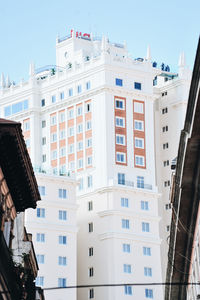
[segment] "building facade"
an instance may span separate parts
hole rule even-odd
[[[42,201],[38,205],[36,211],[29,210],[26,214],[26,226],[28,230],[32,232],[36,255],[39,267],[38,276],[35,283],[39,286],[47,288],[45,291],[45,299],[76,299],[76,289],[63,289],[67,286],[76,286],[77,282],[77,217],[76,219],[77,209],[75,193],[76,189],[76,183],[74,179],[66,176],[54,176],[42,173],[36,173],[36,176]],[[56,288],[54,289],[48,289],[49,288]],[[61,289],[55,289],[59,287]]]
[[[19,120],[23,123],[24,135],[34,167],[41,172],[51,173],[54,178],[62,178],[67,175],[76,174],[78,185],[76,198],[79,206],[78,213],[78,285],[130,283],[124,286],[81,289],[78,290],[78,299],[126,299],[130,296],[135,299],[163,299],[163,287],[132,287],[131,283],[137,283],[160,282],[165,275],[165,267],[167,260],[166,240],[169,233],[167,229],[170,224],[169,200],[170,178],[170,161],[176,156],[178,145],[178,136],[182,128],[190,79],[190,72],[186,69],[183,54],[179,63],[179,74],[171,73],[168,66],[157,67],[156,63],[151,60],[150,48],[148,46],[146,58],[131,59],[126,44],[111,43],[106,37],[100,38],[72,31],[70,35],[56,41],[56,65],[35,70],[34,65],[30,65],[29,80],[15,86],[2,76],[0,101],[1,105],[1,114],[8,118]],[[56,217],[52,216],[52,223]]]

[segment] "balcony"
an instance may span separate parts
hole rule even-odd
[[[153,188],[151,184],[141,183],[143,182],[139,183],[135,183],[132,181],[120,179],[116,180],[115,179],[111,179],[109,182],[109,186],[126,186],[126,187],[139,189],[150,190],[151,190],[152,192]]]

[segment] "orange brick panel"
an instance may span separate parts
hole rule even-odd
[[[69,121],[68,119],[68,127],[73,127],[74,125],[74,119],[70,119]]]
[[[57,131],[57,125],[54,125],[50,127],[50,132],[52,133]]]
[[[83,133],[79,133],[81,134],[77,134],[76,140],[79,141],[83,140]]]
[[[29,131],[23,132],[24,137],[25,139],[30,138],[30,129]]]
[[[75,160],[75,155],[73,154],[69,154],[68,157],[68,161],[70,162]]]
[[[77,159],[83,158],[83,151],[78,151],[77,154]]]
[[[81,115],[82,116],[78,116],[76,119],[77,124],[84,122],[83,121],[83,116]]]
[[[91,156],[92,154],[92,147],[88,148],[86,150],[86,156]]]
[[[59,129],[61,130],[65,129],[65,122],[61,122],[63,123],[59,123]]]
[[[66,145],[66,141],[64,140],[60,140],[59,144],[60,148],[65,146]]]
[[[55,143],[51,143],[51,150],[53,150],[57,149],[57,142],[53,142]]]
[[[85,120],[88,121],[86,120],[91,120],[92,118],[92,113],[91,112],[87,112],[85,115]]]
[[[85,138],[87,139],[91,137],[92,137],[92,130],[89,130],[85,132]]]
[[[51,166],[54,167],[58,166],[57,165],[57,160],[52,160],[51,162]]]
[[[68,138],[68,144],[73,144],[74,142],[74,136],[72,136]]]
[[[60,163],[61,165],[66,163],[66,157],[62,157],[61,159],[60,157]]]

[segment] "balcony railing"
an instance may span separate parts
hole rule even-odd
[[[137,184],[137,188],[145,189],[152,190],[152,185],[143,183],[139,183],[141,184]]]
[[[118,180],[118,184],[122,185],[131,186],[129,187],[134,187],[134,182],[130,181],[122,180]]]

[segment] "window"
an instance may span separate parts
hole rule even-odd
[[[69,154],[74,153],[74,144],[70,144],[69,147]]]
[[[129,264],[124,264],[123,267],[124,273],[131,273],[131,265]]]
[[[123,80],[118,78],[116,78],[115,81],[116,86],[123,86]]]
[[[164,114],[168,113],[168,108],[166,107],[162,109],[162,114]]]
[[[118,109],[124,109],[124,100],[116,99],[115,102],[115,107]]]
[[[30,146],[30,139],[26,139],[25,142],[27,148],[31,147]]]
[[[82,133],[83,131],[83,124],[81,123],[82,124],[78,124],[77,129],[77,133]]]
[[[92,156],[88,156],[87,159],[87,166],[91,166],[92,164]]]
[[[63,100],[64,98],[64,92],[60,92],[60,100]]]
[[[68,93],[69,97],[73,96],[73,89],[71,87],[68,91]]]
[[[136,156],[135,154],[135,165],[138,166],[144,166],[144,157],[142,156]]]
[[[81,158],[82,159],[78,159],[78,169],[83,168],[83,159]]]
[[[92,127],[92,122],[91,121],[87,121],[86,124],[86,130],[90,130]]]
[[[121,206],[124,207],[129,207],[129,199],[127,198],[121,198]]]
[[[42,137],[42,145],[46,145],[46,137]]]
[[[66,113],[62,112],[60,113],[59,114],[59,122],[61,123],[65,121],[65,114]]]
[[[39,191],[41,196],[45,196],[45,186],[38,186]]]
[[[36,241],[38,242],[40,242],[44,243],[45,241],[45,234],[43,233],[37,233],[36,236]]]
[[[125,153],[117,152],[117,162],[126,163],[126,157]]]
[[[129,220],[127,219],[122,219],[122,228],[129,229],[130,227]]]
[[[168,149],[169,146],[168,143],[164,143],[163,145],[163,149]]]
[[[59,174],[62,175],[66,175],[66,165],[62,164],[64,165],[60,165],[60,167]]]
[[[42,99],[41,102],[41,106],[44,107],[45,105],[45,99]]]
[[[59,198],[66,199],[67,199],[67,190],[65,189],[60,189],[59,188],[58,193]]]
[[[68,119],[73,119],[74,115],[74,111],[75,110],[71,109],[69,110],[68,111]]]
[[[89,289],[89,299],[93,299],[94,297],[94,289],[92,288],[93,289]]]
[[[92,211],[93,209],[93,203],[94,202],[90,201],[88,203],[88,211]]]
[[[73,161],[72,160],[69,164],[69,169],[71,170],[75,170],[75,162]]]
[[[86,103],[86,113],[91,112],[91,103]]]
[[[118,184],[126,185],[125,184],[125,174],[123,173],[118,173]]]
[[[125,119],[121,117],[116,117],[116,126],[119,127],[123,127],[124,129],[125,125]]]
[[[134,112],[137,113],[144,113],[144,108],[143,103],[139,102],[134,102]]]
[[[123,244],[123,252],[130,253],[130,244]]]
[[[83,141],[79,141],[78,144],[78,151],[83,150]]]
[[[83,190],[83,178],[80,178],[79,181],[79,186],[78,187],[79,191]]]
[[[70,127],[69,130],[69,136],[74,136],[74,127]]]
[[[51,142],[56,142],[57,140],[57,133],[52,133],[51,136]]]
[[[164,167],[169,166],[169,160],[165,161],[163,163]]]
[[[94,275],[94,268],[92,267],[90,268],[89,269],[89,277],[93,277]]]
[[[141,201],[141,210],[149,210],[149,202],[147,201]]]
[[[170,202],[169,204],[166,204],[165,207],[166,210],[171,209],[172,206]]]
[[[142,176],[137,176],[137,188],[144,188],[144,177]]]
[[[30,129],[30,121],[25,121],[24,124],[24,131],[29,131]]]
[[[93,247],[90,247],[88,251],[88,255],[91,256],[93,256]]]
[[[43,208],[37,208],[37,217],[40,218],[45,218],[45,209]]]
[[[88,188],[92,187],[93,184],[92,179],[92,175],[91,175],[87,177],[87,182]]]
[[[145,232],[150,232],[150,227],[149,223],[143,222],[142,223],[142,231]]]
[[[65,210],[59,210],[58,214],[59,220],[67,220],[67,211]]]
[[[56,101],[56,96],[54,95],[51,97],[52,103],[55,103]]]
[[[82,105],[80,106],[78,106],[77,109],[77,116],[79,116],[83,114],[83,109]]]
[[[66,149],[67,148],[63,147],[61,148],[60,149],[60,157],[64,157],[66,154]]]
[[[152,268],[146,267],[144,267],[144,276],[151,277],[152,275]]]
[[[162,126],[162,131],[165,132],[169,131],[168,130],[168,126],[164,126],[163,128]]]
[[[86,148],[92,147],[92,138],[90,138],[86,140]]]
[[[58,278],[58,287],[66,287],[67,285],[67,279],[65,278]]]
[[[168,224],[166,227],[166,231],[169,232],[170,230],[170,226]]]
[[[135,148],[139,148],[143,149],[144,147],[144,139],[139,138],[135,138]]]
[[[57,159],[57,150],[53,150],[51,153],[51,159],[53,160]]]
[[[117,134],[116,137],[116,144],[123,145],[125,145],[125,135],[121,135]]]
[[[60,141],[61,140],[65,139],[65,130],[61,130],[59,134]]]
[[[135,128],[135,130],[139,130],[143,131],[144,129],[144,125],[143,121],[139,121],[135,120],[134,122]]]
[[[67,236],[64,236],[60,235],[58,241],[59,239],[59,244],[61,244],[66,245],[67,243]]]
[[[56,115],[54,115],[50,117],[50,121],[51,125],[55,125],[57,121]]]
[[[77,87],[77,92],[80,93],[82,92],[82,87],[83,86],[79,85]]]
[[[138,90],[141,90],[141,83],[137,82],[134,82],[134,88]]]
[[[67,258],[64,256],[59,256],[58,259],[58,264],[64,266],[68,265],[67,264]]]
[[[151,256],[151,248],[149,247],[143,247],[143,255],[147,256]]]
[[[150,298],[153,299],[153,290],[151,289],[145,289],[145,296],[146,298]]]
[[[42,161],[43,163],[46,162],[46,154],[43,154],[42,157]]]
[[[36,277],[36,286],[44,286],[44,277],[43,276],[40,276]]]
[[[124,287],[124,291],[125,295],[132,295],[132,286],[129,285],[125,285]]]
[[[89,223],[88,225],[88,229],[89,233],[93,232],[93,223]]]
[[[38,254],[36,255],[37,261],[39,264],[44,264],[44,255],[42,254]]]
[[[44,120],[42,120],[42,128],[45,128],[46,126],[46,121]]]
[[[166,187],[170,186],[170,181],[168,180],[166,181],[164,181],[164,187]]]
[[[24,101],[19,102],[11,105],[4,108],[4,113],[5,117],[18,113],[22,111],[24,111],[28,109],[29,105],[29,104],[28,100],[24,100]]]
[[[91,88],[91,84],[89,80],[87,83],[86,81],[86,90],[89,90]]]

